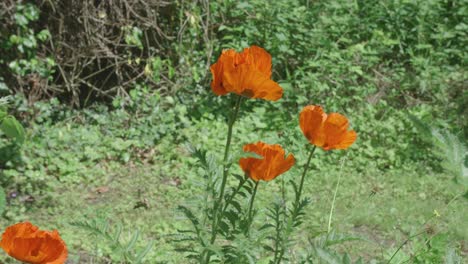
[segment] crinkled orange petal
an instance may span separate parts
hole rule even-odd
[[[338,145],[340,145],[344,141],[346,136],[348,135],[347,132],[349,126],[349,122],[347,118],[340,114],[336,113],[332,113],[328,115],[323,127],[323,132],[326,138],[325,143],[323,147],[325,150],[336,149]],[[352,141],[348,146],[352,144],[355,141]]]
[[[349,123],[348,119],[344,116],[338,113],[331,113],[327,115],[320,106],[314,106],[313,105],[304,107],[300,114],[300,126],[302,131],[311,144],[323,148],[324,150],[339,149],[345,149],[352,145],[357,138],[357,134],[354,130],[348,131]]]
[[[275,82],[271,80],[271,56],[263,49],[257,46],[252,46],[239,53],[232,49],[224,50],[218,60],[210,68],[213,78],[211,85],[213,92],[218,95],[224,95],[231,92],[251,98],[256,98],[275,101],[281,98],[284,90]]]
[[[23,222],[25,223],[19,223],[11,226],[6,229],[2,236],[2,240],[0,242],[0,247],[2,247],[7,253],[14,249],[14,241],[16,237],[22,237],[26,238],[30,237],[34,237],[34,233],[38,231],[38,227],[35,226],[28,222]]]
[[[210,67],[211,74],[212,72],[213,79],[211,83],[211,87],[213,92],[217,95],[224,95],[228,93],[228,91],[224,88],[223,83],[222,76],[223,78],[223,66],[222,62],[218,62],[214,64]]]
[[[283,94],[283,89],[275,82],[266,77],[267,76],[254,68],[254,66],[246,64],[243,64],[236,67],[226,66],[226,70],[224,71],[223,80],[225,80],[225,85],[226,89],[235,93],[251,98],[258,98],[268,100],[275,101],[281,98]]]
[[[284,173],[290,169],[294,164],[297,161],[294,159],[294,155],[290,154],[284,160],[284,150],[282,154],[283,155],[279,155],[278,154],[277,159],[281,159],[281,161],[277,162],[274,163],[274,168],[275,174],[280,175]]]
[[[43,247],[43,252],[47,252],[47,256],[44,260],[46,264],[58,264],[65,263],[66,260],[68,255],[65,244],[64,243],[60,237],[58,232],[55,230],[52,232],[47,232],[47,235],[44,242]]]
[[[248,53],[247,57],[250,63],[254,65],[256,69],[262,73],[266,76],[266,78],[270,79],[272,74],[271,70],[272,62],[271,55],[262,48],[254,45],[249,48],[244,49],[244,53]]]
[[[291,153],[285,159],[285,150],[279,145],[271,145],[260,142],[256,142],[258,143],[245,145],[243,149],[247,152],[253,152],[263,157],[262,159],[250,157],[246,158],[241,158],[239,162],[241,168],[249,177],[255,181],[263,180],[268,181],[272,180],[288,170],[294,165],[295,161],[294,157]]]
[[[323,111],[322,107],[318,106],[311,105],[303,108],[300,114],[300,127],[303,133],[308,140],[313,144],[320,147],[325,143],[325,137],[323,133],[323,123],[327,116]]]
[[[39,230],[37,227],[28,222],[24,222],[13,225],[7,228],[3,234],[0,242],[0,246],[12,257],[24,262],[35,264],[64,264],[67,258],[67,251],[66,246],[56,230],[51,232]]]
[[[333,146],[333,149],[346,149],[350,146],[356,141],[357,137],[357,133],[353,130],[349,131],[347,131],[342,138],[341,141]]]
[[[249,144],[247,144],[243,146],[243,151],[246,152],[251,152],[261,156],[263,148],[265,148],[266,144],[264,142],[258,141],[260,142]]]

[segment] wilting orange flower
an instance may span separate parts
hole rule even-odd
[[[306,138],[314,145],[323,148],[324,150],[341,149],[345,149],[354,143],[357,137],[356,131],[352,130],[348,131],[349,123],[346,117],[337,113],[332,113],[328,114],[324,113],[322,107],[311,105],[303,108],[300,114],[300,127]]]
[[[7,227],[0,242],[0,246],[12,257],[23,262],[35,264],[64,264],[68,255],[65,243],[60,237],[58,231],[44,231],[28,222],[23,222]]]
[[[279,144],[271,145],[262,142],[256,142],[258,143],[244,145],[243,150],[246,152],[252,152],[264,158],[257,158],[251,157],[245,158],[241,158],[239,162],[240,166],[247,176],[256,181],[262,180],[267,181],[273,180],[275,178],[288,170],[294,165],[295,161],[294,155],[290,154],[286,157],[285,155],[285,151]]]
[[[224,50],[217,62],[210,67],[213,78],[211,85],[213,92],[218,95],[224,95],[231,92],[251,98],[257,98],[275,101],[281,98],[284,90],[275,82],[271,80],[271,56],[263,49],[257,46],[252,46],[239,53],[232,49]]]

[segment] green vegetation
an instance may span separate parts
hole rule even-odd
[[[207,151],[205,157],[213,162],[222,160],[228,119],[233,102],[231,96],[217,97],[211,92],[209,67],[224,48],[242,48],[254,44],[265,48],[273,57],[273,78],[284,88],[284,97],[277,102],[250,100],[243,104],[234,131],[231,149],[234,173],[241,173],[235,161],[243,155],[242,145],[260,140],[283,145],[299,162],[286,174],[260,187],[255,203],[259,211],[254,224],[259,227],[274,216],[273,204],[287,197],[294,199],[294,190],[281,187],[300,176],[308,155],[305,140],[298,126],[298,111],[307,104],[325,105],[328,111],[345,113],[359,137],[350,150],[329,152],[317,150],[306,178],[303,193],[311,199],[299,230],[293,233],[294,245],[287,254],[290,263],[357,263],[361,257],[363,263],[462,263],[468,261],[467,182],[468,92],[466,88],[468,32],[468,1],[425,0],[417,1],[289,1],[176,1],[156,8],[146,1],[128,1],[117,7],[105,3],[70,7],[71,11],[52,0],[39,4],[8,1],[0,4],[0,94],[11,98],[0,111],[0,181],[6,201],[1,227],[26,219],[46,229],[58,229],[69,249],[71,263],[187,263],[184,252],[177,251],[181,237],[177,230],[190,229],[190,223],[178,207],[196,208],[204,198],[205,171],[200,168],[195,149]],[[255,263],[268,263],[269,257],[259,245],[242,244],[245,250],[256,257]],[[330,208],[339,176],[340,180],[331,226],[328,233]],[[82,20],[65,20],[58,15],[76,11]],[[61,18],[62,28],[76,28],[80,42],[58,25]],[[118,13],[130,3],[134,5],[132,14]],[[104,56],[100,43],[104,43],[113,56]],[[15,263],[2,253],[0,262]],[[237,179],[228,178],[228,186],[236,186]],[[77,26],[79,21],[88,21],[87,28]],[[102,21],[88,19],[93,14]]]

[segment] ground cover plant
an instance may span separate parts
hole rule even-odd
[[[69,5],[56,1],[3,1],[0,5],[0,53],[1,133],[0,144],[2,229],[27,220],[39,228],[38,237],[57,229],[66,245],[69,263],[185,263],[190,262],[283,263],[464,263],[467,259],[467,229],[466,86],[467,2],[438,0],[422,1],[232,1],[177,1],[159,2],[126,0],[113,3],[86,1]],[[300,115],[306,105],[345,116],[358,137],[347,150],[328,150],[315,133],[304,132]],[[260,67],[256,73],[235,56],[237,71],[230,68],[222,86],[209,87],[223,69],[215,67],[226,50],[241,52],[252,45],[261,47],[271,54],[271,69]],[[260,155],[243,152],[263,147],[283,154],[276,144],[285,150],[284,159],[292,166],[267,182],[254,180],[273,178],[254,171]],[[229,156],[225,154],[227,132],[232,125]],[[232,118],[237,98],[243,98],[234,123]],[[2,253],[0,263],[16,263],[14,259]],[[318,145],[304,174],[312,144]],[[223,167],[230,170],[225,180]],[[291,216],[300,216],[297,223]]]

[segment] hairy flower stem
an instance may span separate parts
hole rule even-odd
[[[245,183],[247,181],[248,177],[244,177],[239,183],[237,187],[234,191],[229,197],[224,206],[221,212],[221,215],[223,215],[229,205],[233,200],[233,199],[237,194]]]
[[[306,175],[309,168],[310,163],[314,152],[315,152],[316,146],[314,146],[311,151],[308,158],[307,162],[305,165],[303,173],[301,179],[298,191],[296,195],[296,205],[299,205],[300,199],[300,195],[301,197],[304,182],[305,176]]]
[[[300,183],[299,188],[296,193],[296,199],[294,204],[293,205],[292,217],[290,226],[292,227],[295,218],[299,215],[300,205],[300,201],[303,188],[304,180],[309,168],[312,157],[316,149],[315,145],[311,150],[307,161],[304,167],[304,170],[301,179]],[[281,263],[282,258],[286,250],[285,245],[281,245],[281,249],[278,254],[278,249],[275,250],[275,259],[273,263]],[[287,238],[292,231],[289,227],[285,232],[284,236]],[[278,242],[278,237],[277,239],[277,244]]]
[[[339,177],[336,185],[334,194],[331,207],[330,210],[328,221],[327,233],[330,233],[331,231],[331,225],[333,213],[335,205],[336,199],[337,194],[341,179],[343,166],[345,162],[345,158],[344,158],[341,163]]]
[[[225,148],[223,162],[223,176],[221,184],[220,194],[218,198],[214,202],[213,211],[212,232],[211,241],[210,239],[212,245],[216,239],[218,225],[219,221],[218,216],[219,218],[219,211],[222,207],[220,206],[223,200],[229,169],[228,163],[227,165],[229,155],[230,147],[232,136],[233,126],[237,118],[239,111],[242,99],[242,97],[238,95],[235,105],[234,111],[228,123],[228,133]],[[206,263],[208,263],[211,255],[207,253]]]
[[[259,183],[259,181],[257,181],[256,180],[255,185],[250,202],[248,212],[248,222],[247,226],[246,235],[248,236],[251,224],[253,219],[252,218],[252,212],[254,201],[257,191]]]
[[[276,228],[275,226],[276,232],[275,245],[274,258],[273,262],[274,264],[279,263],[278,258],[278,253],[280,252],[279,247],[279,242],[281,238],[282,227],[280,221],[280,217],[278,213],[276,216],[275,223],[276,221]],[[283,252],[283,250],[281,250],[280,256],[280,260]],[[282,249],[285,248],[282,245]]]

